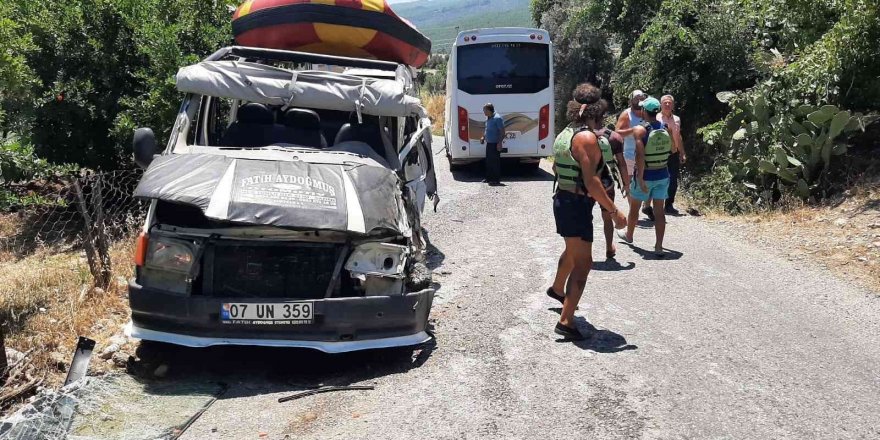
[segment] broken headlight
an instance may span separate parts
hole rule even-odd
[[[139,280],[143,286],[169,292],[184,294],[191,293],[192,282],[196,274],[196,245],[191,242],[153,235],[149,239],[144,259],[145,263],[139,272]]]
[[[407,261],[408,251],[407,247],[398,245],[379,243],[366,243],[357,246],[348,259],[345,268],[350,271],[354,277],[368,276],[376,276],[398,278],[404,278],[404,269]]]
[[[177,272],[185,273],[189,273],[194,262],[194,252],[192,244],[184,241],[153,236],[149,242],[146,257],[146,266]]]

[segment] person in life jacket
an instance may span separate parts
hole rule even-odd
[[[574,319],[574,314],[584,290],[589,272],[592,266],[592,248],[593,236],[592,211],[596,202],[608,212],[616,228],[621,229],[626,226],[626,219],[610,199],[600,178],[606,167],[598,136],[592,131],[600,128],[603,115],[607,108],[607,103],[602,99],[600,90],[591,84],[585,83],[576,87],[573,93],[573,100],[568,103],[569,126],[558,135],[554,143],[554,170],[556,179],[553,209],[557,232],[565,240],[565,249],[559,260],[558,270],[552,286],[546,292],[548,296],[563,303],[560,320],[553,331],[568,340],[582,340],[585,336],[577,329]]]
[[[668,196],[669,180],[668,161],[672,151],[673,141],[671,135],[664,124],[657,120],[657,115],[660,111],[661,105],[657,98],[649,97],[640,103],[645,115],[645,122],[633,130],[636,137],[637,155],[635,174],[630,186],[630,209],[626,234],[620,236],[628,243],[632,243],[641,203],[653,199],[652,205],[655,221],[656,240],[654,253],[659,256],[663,255],[663,241],[666,223],[664,205]]]
[[[603,127],[592,131],[597,137],[605,165],[600,177],[609,199],[615,200],[615,187],[619,188],[625,199],[627,197],[630,180],[630,176],[627,171],[624,153],[624,142],[622,137],[616,132],[608,128]],[[614,242],[614,225],[610,212],[601,207],[601,210],[606,247],[606,258],[610,259],[616,257],[616,248]]]

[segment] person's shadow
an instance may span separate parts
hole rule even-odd
[[[570,343],[582,349],[600,353],[617,353],[623,351],[635,350],[639,347],[628,343],[625,337],[613,331],[606,329],[599,329],[594,326],[583,317],[577,316],[575,318],[577,327],[587,338],[581,341],[575,341],[564,338],[555,339],[557,343]]]
[[[667,260],[671,261],[681,259],[684,253],[681,252],[664,248],[664,253],[660,255],[655,254],[653,250],[643,249],[625,241],[620,242],[629,247],[644,260]]]
[[[614,258],[607,258],[605,261],[594,261],[592,267],[593,270],[600,271],[607,271],[611,272],[618,271],[626,271],[634,269],[636,266],[634,262],[629,262],[623,265]]]

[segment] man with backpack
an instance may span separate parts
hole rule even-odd
[[[642,124],[634,128],[634,133],[636,141],[636,164],[635,171],[630,188],[630,210],[628,218],[627,230],[625,236],[620,236],[628,243],[632,243],[635,229],[639,214],[639,209],[642,202],[653,200],[652,209],[655,219],[655,227],[656,239],[654,251],[657,256],[663,256],[663,241],[666,223],[665,214],[665,201],[668,197],[670,175],[668,168],[668,163],[673,143],[672,137],[664,124],[656,119],[661,109],[661,103],[655,98],[649,97],[639,103],[644,112],[645,119]]]
[[[597,138],[606,166],[600,176],[607,195],[613,201],[615,197],[615,187],[619,188],[626,199],[631,177],[626,167],[626,163],[624,155],[624,145],[623,136],[607,127],[602,127],[593,131]],[[611,259],[616,256],[616,248],[614,244],[614,226],[611,213],[600,205],[603,222],[603,226],[606,245],[606,258]]]

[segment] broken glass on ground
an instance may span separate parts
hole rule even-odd
[[[146,381],[124,374],[99,377],[88,377],[56,391],[43,391],[35,400],[0,423],[0,440],[13,440],[36,439],[59,440],[174,439],[198,415],[223,393],[225,385],[216,382]]]

